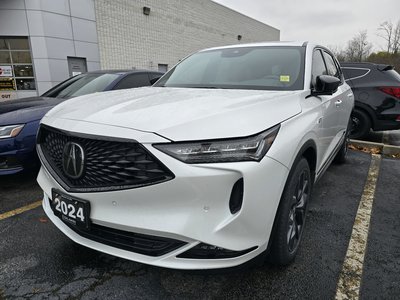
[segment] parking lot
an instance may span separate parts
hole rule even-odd
[[[371,141],[372,142],[388,144],[389,145],[400,146],[400,130],[395,130],[393,131],[383,131],[373,132],[371,131],[369,135],[366,138],[367,141]]]
[[[356,275],[342,273],[343,266],[361,198],[365,190],[372,156],[367,153],[350,151],[347,164],[340,166],[332,165],[315,187],[312,200],[310,204],[305,236],[298,256],[293,264],[285,268],[279,268],[266,264],[245,269],[210,272],[191,272],[156,268],[103,254],[76,244],[63,235],[47,218],[37,201],[41,199],[41,191],[36,183],[34,174],[2,178],[0,185],[0,298],[32,299],[93,299],[97,298],[122,299],[194,299],[221,298],[306,299],[332,299],[339,296],[337,287],[340,275],[346,279],[347,289],[352,288],[352,283]],[[360,292],[361,299],[396,299],[400,293],[400,239],[398,214],[400,215],[398,178],[400,171],[400,160],[376,156],[380,163],[364,260],[360,260],[363,269]],[[25,206],[26,212],[14,210]]]

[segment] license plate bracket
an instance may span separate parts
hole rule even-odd
[[[52,197],[50,201],[50,205],[55,215],[58,217],[64,222],[74,227],[78,227],[79,229],[90,230],[90,202],[86,200],[74,198],[69,195],[63,193],[55,189],[52,189]]]

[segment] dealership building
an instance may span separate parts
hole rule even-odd
[[[55,85],[71,76],[84,72],[102,69],[148,69],[166,71],[187,55],[202,48],[241,43],[279,40],[280,36],[279,30],[209,0],[170,0],[166,1],[146,0],[0,0],[0,101],[39,95]]]

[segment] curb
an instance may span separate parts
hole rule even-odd
[[[350,139],[350,145],[359,150],[371,150],[371,152],[377,152],[387,156],[396,157],[400,158],[400,146],[389,145],[382,143],[371,142],[358,140],[354,140]]]

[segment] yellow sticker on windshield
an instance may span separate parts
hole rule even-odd
[[[283,82],[290,82],[290,76],[288,75],[281,75],[280,77],[280,81]]]

